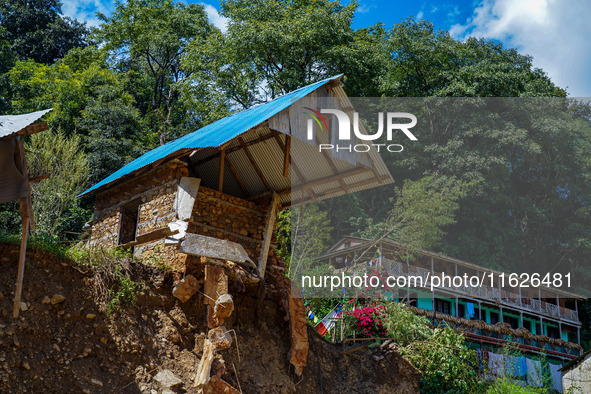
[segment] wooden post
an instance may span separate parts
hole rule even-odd
[[[223,190],[223,184],[224,178],[223,180],[224,174],[224,169],[226,154],[225,149],[220,150],[220,165],[219,176],[218,189],[221,193]]]
[[[14,300],[13,311],[13,318],[18,318],[20,309],[21,298],[23,283],[25,263],[26,249],[29,227],[29,223],[30,221],[28,217],[23,217],[23,227],[20,250],[18,270],[16,288]]]
[[[269,250],[273,233],[275,227],[275,223],[276,215],[280,197],[277,193],[273,193],[272,200],[267,214],[266,221],[266,226],[263,237],[263,242],[261,248],[258,270],[261,278],[264,279],[266,268]]]
[[[34,230],[35,225],[33,213],[30,189],[30,186],[28,182],[29,176],[26,161],[24,145],[23,141],[19,139],[17,142],[16,151],[16,161],[19,166],[27,184],[28,191],[26,196],[19,198],[19,205],[23,228],[21,241],[17,279],[13,309],[13,318],[18,318],[20,310],[20,307],[24,275],[26,248],[29,230]]]

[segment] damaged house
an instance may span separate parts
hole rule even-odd
[[[283,273],[285,265],[276,254],[274,231],[277,210],[308,201],[316,201],[392,183],[392,178],[376,150],[334,154],[318,149],[319,144],[332,142],[336,137],[335,126],[327,117],[326,129],[316,133],[315,140],[306,139],[305,126],[310,118],[303,109],[318,106],[317,100],[330,99],[335,108],[343,110],[352,118],[353,108],[341,86],[341,76],[335,76],[307,86],[269,102],[229,116],[192,133],[148,152],[82,193],[96,195],[95,212],[91,225],[90,245],[111,248],[131,248],[135,256],[145,260],[155,258],[172,267],[183,287],[190,276],[205,277],[204,292],[209,305],[210,351],[205,351],[196,384],[201,387],[209,381],[208,356],[220,348],[219,339],[227,338],[227,332],[219,332],[224,316],[232,311],[231,298],[224,296],[233,289],[272,283],[287,294],[284,304],[289,311],[292,342],[290,361],[300,373],[306,363],[308,349],[304,307],[301,298],[290,297],[290,285]]]

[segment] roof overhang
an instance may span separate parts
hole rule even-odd
[[[7,138],[19,135],[30,135],[47,130],[47,124],[44,122],[33,124],[44,115],[53,109],[47,109],[30,113],[18,115],[4,115],[0,116],[0,138]]]

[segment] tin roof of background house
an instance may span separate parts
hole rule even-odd
[[[295,102],[311,93],[320,87],[334,80],[341,78],[343,74],[339,74],[293,91],[271,101],[231,115],[210,124],[200,129],[152,150],[131,162],[85,191],[81,195],[91,193],[131,173],[176,153],[181,150],[215,147],[220,146],[246,132],[285,109]]]

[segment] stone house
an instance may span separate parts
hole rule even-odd
[[[110,248],[131,247],[136,257],[163,259],[176,270],[185,271],[188,255],[179,252],[186,233],[230,241],[239,245],[264,278],[266,266],[282,267],[275,252],[274,221],[278,209],[308,201],[317,201],[394,182],[377,151],[341,153],[336,158],[326,151],[319,152],[317,145],[330,141],[329,130],[318,131],[315,142],[306,140],[304,128],[306,116],[301,110],[306,106],[318,106],[320,99],[331,100],[331,105],[352,113],[353,108],[341,86],[341,75],[306,86],[272,101],[229,116],[192,133],[148,152],[82,193],[96,195],[94,218],[91,222],[90,245]],[[337,127],[328,120],[329,127]]]
[[[179,286],[197,282],[194,278],[204,278],[204,292],[208,306],[208,325],[211,330],[219,329],[224,319],[217,315],[218,301],[233,304],[229,292],[236,291],[244,292],[246,287],[263,294],[268,290],[286,294],[282,302],[289,316],[291,339],[290,361],[300,375],[306,363],[308,348],[305,308],[301,297],[292,296],[289,281],[284,275],[285,264],[276,254],[275,225],[277,212],[282,208],[310,201],[317,201],[392,183],[392,178],[377,150],[331,152],[319,149],[320,145],[337,141],[338,125],[327,117],[317,129],[307,111],[326,105],[343,112],[353,119],[353,107],[341,86],[341,75],[314,83],[266,103],[229,116],[148,152],[82,193],[96,195],[95,210],[88,245],[110,248],[129,248],[144,261],[157,260],[172,268]],[[213,350],[203,356],[198,380],[204,385],[209,381],[208,367],[213,357]],[[190,295],[176,297],[186,301]],[[358,143],[355,136],[350,143]]]

